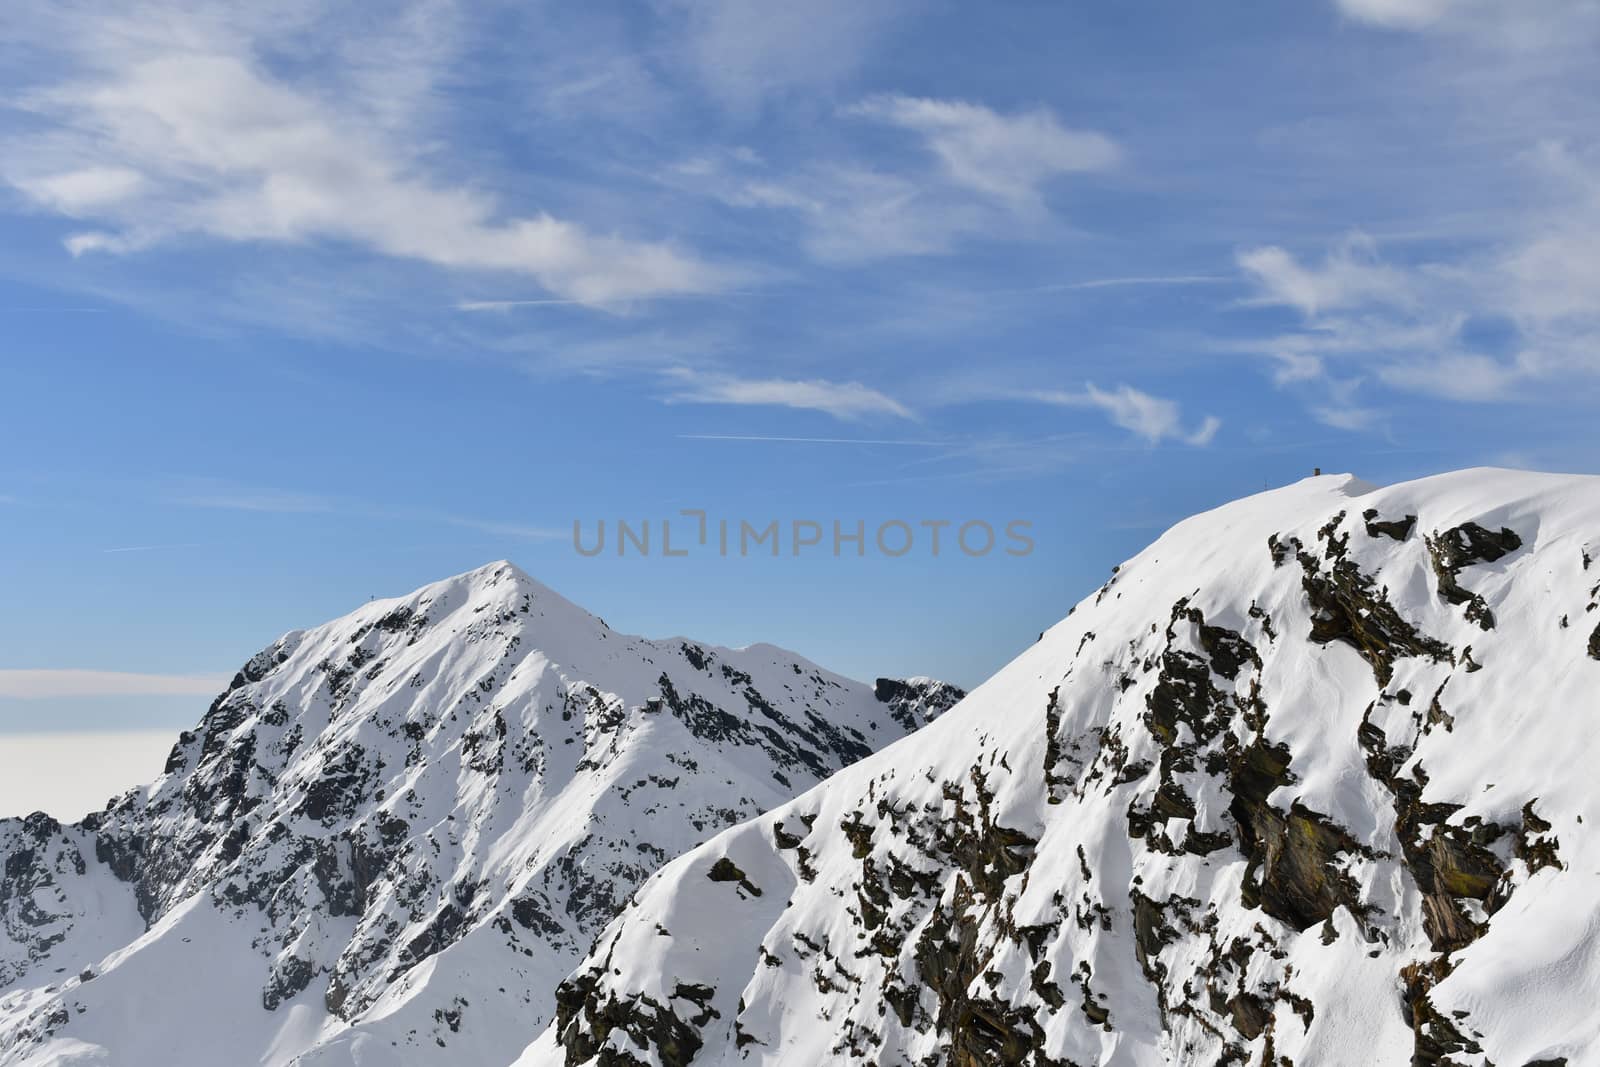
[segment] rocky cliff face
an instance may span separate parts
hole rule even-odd
[[[1185,521],[1128,563],[1039,642],[937,722],[769,814],[723,833],[656,873],[558,992],[558,1018],[523,1064],[837,1063],[935,1065],[1528,1065],[1600,1064],[1600,787],[1600,563],[1600,479],[1472,470],[1379,490],[1347,477],[1320,477]]]
[[[41,816],[0,822],[0,1063],[506,1063],[550,1018],[553,989],[638,884],[659,865],[715,832],[760,814],[923,723],[960,695],[927,680],[878,682],[883,695],[768,645],[736,650],[623,636],[507,564],[496,564],[277,641],[245,665],[195,729],[183,734],[158,781],[71,828]]]
[[[93,835],[79,827],[65,827],[42,812],[25,818],[0,820],[0,991],[41,970],[54,976],[71,960],[94,961],[143,930],[130,896],[108,901],[100,891],[106,883],[90,876],[95,861]]]

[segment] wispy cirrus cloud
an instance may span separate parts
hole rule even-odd
[[[738,113],[752,113],[769,97],[802,90],[813,92],[832,90],[854,74],[886,29],[912,7],[906,0],[817,0],[800,6],[783,0],[672,0],[663,9],[680,20],[681,46],[676,52],[689,66],[691,74],[722,105]]]
[[[444,512],[393,508],[362,500],[338,498],[310,492],[277,488],[236,485],[219,481],[201,480],[168,495],[168,500],[183,506],[214,510],[287,515],[328,516],[367,521],[441,525],[474,531],[502,539],[528,541],[558,540],[569,536],[570,531],[547,525]],[[104,550],[108,552],[140,552],[174,548],[201,547],[197,544],[135,546]]]
[[[952,442],[944,441],[886,438],[876,439],[769,435],[731,434],[692,433],[676,435],[681,439],[688,440],[756,443],[785,443],[866,446],[881,446],[931,448],[949,448]]]
[[[547,299],[458,300],[453,306],[455,310],[470,313],[503,313],[526,307],[572,306],[581,302],[573,300]]]
[[[1452,13],[1458,13],[1469,5],[1456,0],[1337,0],[1337,6],[1341,12],[1355,19],[1381,26],[1397,28],[1419,28],[1434,25]]]
[[[855,381],[840,382],[820,379],[801,380],[776,378],[754,379],[676,367],[665,375],[674,388],[663,399],[668,403],[779,407],[822,412],[843,420],[858,420],[876,416],[909,419],[917,417],[909,408],[886,394]]]
[[[1416,303],[1416,285],[1410,273],[1380,261],[1375,241],[1365,234],[1353,233],[1340,242],[1325,255],[1320,263],[1306,263],[1278,245],[1247,249],[1238,255],[1238,264],[1247,277],[1257,285],[1260,303],[1288,305],[1308,316],[1364,305],[1402,306]]]
[[[1196,425],[1185,429],[1180,405],[1175,401],[1150,394],[1124,384],[1105,391],[1087,382],[1081,391],[1061,390],[1038,390],[1017,394],[1018,398],[1069,408],[1087,408],[1099,410],[1115,425],[1132,433],[1153,446],[1170,439],[1195,446],[1209,445],[1221,426],[1220,418],[1207,415]]]
[[[472,530],[498,538],[527,541],[557,541],[570,537],[570,530],[522,523],[489,520],[465,516],[445,515],[437,516],[438,520],[448,525]]]
[[[234,486],[220,483],[202,485],[172,495],[175,502],[186,506],[210,509],[270,513],[324,513],[336,510],[336,502],[323,496],[278,488]]]
[[[716,195],[731,206],[779,211],[797,217],[805,228],[801,243],[809,257],[827,264],[854,264],[889,258],[947,253],[961,238],[1004,228],[989,206],[963,198],[950,199],[933,187],[900,174],[852,163],[832,162],[817,165],[802,177],[763,171],[725,174],[713,187]]]
[[[1038,208],[1043,183],[1065,175],[1109,170],[1122,161],[1123,151],[1112,139],[1096,131],[1068,129],[1049,110],[1038,108],[1014,114],[1003,114],[985,106],[965,101],[890,95],[872,97],[847,110],[849,114],[893,125],[920,135],[952,183],[1027,211]]]
[[[1506,3],[1501,0],[1336,0],[1336,9],[1351,19],[1385,29],[1466,35],[1476,38],[1493,48],[1527,48],[1572,43],[1576,36],[1593,34],[1600,29],[1600,11],[1588,0],[1540,0],[1536,3]]]
[[[174,695],[190,695],[209,696],[221,691],[228,683],[228,675],[174,675],[71,669],[0,669],[0,697],[23,699],[42,699],[71,697]]]
[[[1035,287],[1030,291],[1037,292],[1088,290],[1139,287],[1161,288],[1166,287],[1204,286],[1235,283],[1235,279],[1226,275],[1148,275],[1099,278],[1070,282],[1056,283]]]
[[[729,283],[731,274],[672,244],[613,234],[541,211],[516,212],[481,187],[441,173],[426,139],[416,140],[418,113],[433,104],[428,89],[447,57],[449,6],[422,1],[398,12],[394,30],[363,46],[367,26],[326,25],[333,15],[286,17],[287,27],[214,5],[180,9],[162,0],[143,0],[115,14],[84,12],[68,4],[32,28],[41,45],[55,50],[65,71],[21,86],[12,101],[44,124],[10,136],[0,154],[0,176],[39,211],[54,213],[81,224],[65,241],[71,254],[128,255],[183,238],[288,246],[335,242],[379,256],[450,270],[526,276],[556,296],[599,308],[650,297],[713,292]],[[337,65],[360,83],[329,85],[326,72],[274,66],[270,58],[278,48],[325,28],[341,42]]]
[[[1579,103],[1593,78],[1593,50],[1600,41],[1600,7],[1585,0],[1553,0],[1538,4],[1503,4],[1488,0],[1333,0],[1338,12],[1375,33],[1386,33],[1411,48],[1405,78],[1393,91],[1417,102],[1414,131],[1423,139],[1448,129],[1447,145],[1463,155],[1455,173],[1495,175],[1490,194],[1444,242],[1435,235],[1372,237],[1358,232],[1342,238],[1287,241],[1248,247],[1236,256],[1241,278],[1255,293],[1246,303],[1289,311],[1297,324],[1237,346],[1267,356],[1275,384],[1304,396],[1311,416],[1335,429],[1369,430],[1389,406],[1374,396],[1385,389],[1462,402],[1530,402],[1544,392],[1592,388],[1600,375],[1600,153]]]
[[[1387,260],[1376,242],[1361,236],[1341,241],[1317,262],[1275,246],[1248,250],[1239,256],[1241,271],[1256,288],[1255,303],[1289,309],[1298,314],[1301,328],[1246,345],[1273,359],[1277,384],[1322,386],[1355,376],[1403,390],[1463,401],[1498,401],[1553,382],[1600,378],[1600,164],[1558,146],[1546,145],[1533,163],[1555,196],[1551,207],[1524,216],[1503,241],[1476,246],[1453,259]]]
[[[1029,241],[1040,237],[1040,223],[1050,217],[1046,195],[1051,182],[1072,176],[1109,171],[1121,163],[1122,149],[1108,137],[1095,131],[1069,129],[1044,108],[1009,115],[972,102],[889,95],[872,97],[841,110],[843,116],[904,130],[918,136],[932,157],[931,166],[907,165],[844,155],[815,162],[797,171],[770,167],[760,156],[745,150],[696,156],[666,173],[668,182],[709,195],[732,207],[778,211],[798,219],[804,228],[801,244],[811,258],[826,263],[854,264],[895,257],[947,254],[968,239]]]
[[[1381,417],[1381,412],[1371,408],[1331,405],[1315,405],[1310,410],[1313,417],[1320,423],[1329,427],[1350,432],[1358,432],[1370,429]]]

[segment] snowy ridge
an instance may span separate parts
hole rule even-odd
[[[934,683],[889,683],[894,701],[770,645],[734,650],[624,636],[506,563],[497,563],[281,639],[253,658],[173,750],[162,778],[70,828],[42,816],[0,822],[0,1064],[506,1064],[548,1021],[554,988],[633,889],[662,863],[717,831],[763,812],[919,725],[961,696]]]
[[[559,1019],[522,1057],[523,1066],[644,1064],[1105,1065],[1600,1064],[1600,789],[1600,479],[1476,469],[1376,490],[1348,476],[1319,477],[1201,514],[1173,528],[1001,672],[933,724],[762,817],[725,832],[655,873],[558,993]]]

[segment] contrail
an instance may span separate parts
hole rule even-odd
[[[878,445],[920,447],[949,447],[951,442],[901,439],[863,439],[720,434],[678,434],[679,439],[695,440],[830,444],[853,445]]]
[[[1226,283],[1236,280],[1227,276],[1192,275],[1188,276],[1138,276],[1097,279],[1040,286],[1034,291],[1079,290],[1132,286],[1176,286]]]
[[[143,552],[172,549],[179,549],[205,546],[200,543],[184,543],[180,544],[148,545],[111,548],[102,550],[106,554],[119,553]]]
[[[100,307],[86,307],[64,306],[53,307],[45,306],[15,306],[11,307],[0,307],[0,313],[106,313],[111,309]]]
[[[489,300],[461,301],[453,305],[456,310],[467,312],[494,311],[503,311],[526,306],[572,306],[578,301],[555,299],[531,299],[529,300]]]

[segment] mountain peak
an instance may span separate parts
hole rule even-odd
[[[1132,559],[1043,638],[932,725],[761,818],[724,832],[657,872],[605,932],[558,995],[560,1018],[521,1062],[532,1065],[603,1063],[616,1048],[643,1062],[1081,1064],[1252,1063],[1591,1064],[1600,1039],[1592,992],[1600,986],[1600,909],[1592,889],[1600,861],[1592,776],[1600,743],[1600,480],[1480,469],[1374,489],[1344,475],[1309,479],[1184,520]]]
[[[273,1018],[294,1034],[273,1039],[297,1065],[348,1063],[357,1044],[398,1045],[406,1062],[508,1062],[549,1015],[554,987],[628,895],[655,867],[716,831],[768,809],[922,724],[951,696],[934,682],[897,701],[769,644],[735,650],[679,639],[657,641],[621,634],[506,561],[497,561],[281,638],[249,660],[195,729],[182,734],[160,779],[74,827],[0,822],[0,852],[8,875],[0,899],[55,899],[60,909],[0,933],[0,983],[92,967],[94,978],[35,988],[15,1004],[0,1000],[0,1062],[10,1047],[52,1062],[74,1062],[64,1048],[107,1049],[115,1062],[175,1062],[170,1053],[96,1028],[112,1008],[164,1017],[193,1003],[217,1003],[246,1029]],[[192,941],[208,945],[209,971],[167,973],[157,959]],[[223,1038],[185,1053],[194,1064],[238,1061],[238,1049]],[[102,963],[101,955],[128,944],[143,946]]]

